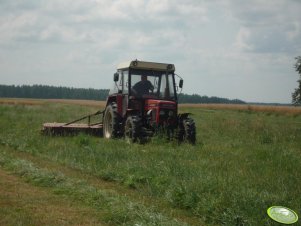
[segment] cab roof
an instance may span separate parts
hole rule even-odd
[[[175,67],[174,64],[160,63],[152,62],[148,62],[144,61],[132,60],[134,61],[123,62],[125,63],[120,63],[117,68],[118,70],[131,68],[138,69],[152,70],[163,71],[170,71],[174,72],[175,71]]]

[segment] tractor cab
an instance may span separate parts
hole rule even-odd
[[[118,66],[117,73],[114,74],[114,80],[115,84],[112,90],[110,90],[110,94],[115,94],[120,93],[134,97],[142,99],[156,99],[177,101],[176,88],[177,88],[175,78],[175,68],[173,64],[167,64],[147,62],[137,61],[138,60],[127,63],[123,63]],[[179,88],[182,88],[183,80],[180,79]]]
[[[159,128],[164,128],[172,131],[179,126],[178,103],[177,90],[181,89],[183,85],[183,80],[175,74],[175,66],[172,64],[157,63],[134,60],[129,62],[120,64],[117,69],[117,72],[113,75],[114,87],[110,91],[103,119],[104,131],[104,137],[109,138],[114,137],[125,136],[134,141],[142,136],[146,137],[150,134],[154,133]],[[188,118],[187,115],[183,117]]]
[[[183,81],[180,77],[175,75],[175,68],[173,64],[154,63],[135,60],[127,63],[123,63],[118,66],[117,73],[114,74],[114,87],[110,91],[110,98],[114,101],[115,97],[117,102],[122,97],[123,107],[129,106],[129,107],[119,112],[124,116],[130,111],[137,110],[142,107],[146,107],[146,111],[148,110],[148,106],[151,106],[155,103],[168,103],[176,109],[177,101],[177,90],[182,87]],[[175,84],[178,79],[179,85]],[[145,110],[140,113],[143,114]]]

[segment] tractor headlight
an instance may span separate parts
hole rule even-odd
[[[169,117],[170,117],[174,116],[174,112],[173,111],[169,111],[168,113]]]
[[[150,120],[155,121],[156,119],[156,110],[154,109],[152,109],[147,112],[147,116]]]
[[[152,111],[154,110],[150,109],[152,110],[147,111],[147,116],[151,116],[152,115]]]

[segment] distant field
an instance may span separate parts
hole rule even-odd
[[[235,110],[250,111],[261,112],[280,113],[284,114],[297,115],[301,114],[301,107],[287,106],[260,105],[236,104],[179,104],[180,108],[203,108],[208,109]],[[34,105],[38,105],[48,103],[54,103],[73,104],[85,106],[98,106],[104,109],[106,102],[104,101],[82,100],[58,99],[33,99],[11,98],[0,98],[0,104],[17,104]]]
[[[238,104],[182,104],[181,107],[185,107],[202,108],[208,109],[235,110],[249,111],[260,112],[264,112],[277,113],[284,114],[297,115],[301,114],[301,107],[288,106],[284,106],[264,105],[258,105]]]
[[[180,145],[175,141],[169,142],[161,137],[155,137],[145,145],[129,144],[122,140],[107,140],[82,134],[74,137],[50,137],[41,135],[40,130],[43,122],[66,122],[103,108],[106,103],[97,101],[8,99],[0,99],[0,225],[93,225],[225,225],[229,226],[279,225],[269,219],[266,213],[267,208],[273,205],[284,205],[294,210],[301,215],[301,108],[272,106],[226,105],[180,105],[180,112],[191,112],[197,126],[197,142],[195,147],[185,143]]]
[[[105,101],[101,101],[85,100],[81,100],[61,99],[32,99],[14,98],[0,98],[0,104],[9,104],[18,105],[22,104],[27,105],[40,105],[48,103],[56,103],[69,104],[73,104],[87,106],[96,106],[105,107]]]

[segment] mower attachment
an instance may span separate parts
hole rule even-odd
[[[91,117],[98,115],[100,115],[104,113],[104,111],[99,111],[95,113],[88,115],[76,120],[66,123],[55,123],[57,122],[51,123],[44,123],[43,125],[42,134],[47,135],[75,135],[79,133],[84,133],[92,135],[101,136],[102,136],[102,130],[103,126],[102,122],[99,122],[91,124]],[[75,123],[83,120],[85,120],[84,119],[88,119],[88,123]]]

